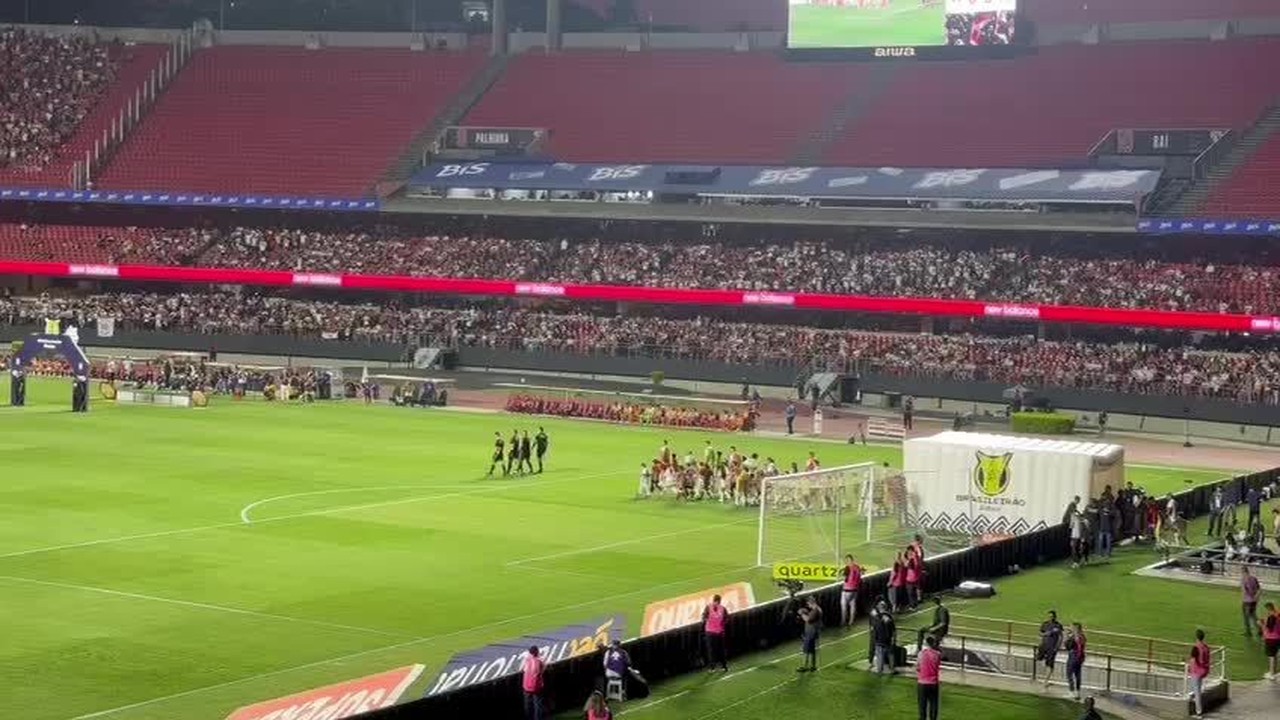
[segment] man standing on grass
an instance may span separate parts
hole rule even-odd
[[[896,673],[894,654],[894,648],[896,644],[896,622],[890,610],[882,599],[873,618],[871,630],[873,641],[873,670],[877,675],[885,672]]]
[[[531,645],[522,663],[522,687],[524,695],[524,712],[526,720],[543,720],[544,714],[542,695],[544,684],[545,663],[540,657],[540,648]]]
[[[1265,653],[1268,660],[1268,670],[1264,676],[1265,680],[1275,680],[1277,676],[1277,657],[1280,653],[1280,611],[1273,602],[1268,602],[1265,606],[1268,616],[1259,624],[1265,647]]]
[[[537,434],[534,439],[536,454],[538,465],[537,473],[543,473],[544,467],[544,457],[548,449],[549,443],[549,439],[543,427],[540,426]]]
[[[1255,533],[1255,525],[1260,531],[1262,528],[1261,513],[1262,495],[1261,491],[1255,487],[1251,487],[1246,494],[1246,501],[1248,508],[1248,519],[1246,525],[1246,534],[1252,537]]]
[[[1204,679],[1208,676],[1211,668],[1211,650],[1205,642],[1205,632],[1199,628],[1195,633],[1196,641],[1191,650],[1187,665],[1187,673],[1190,683],[1190,693],[1194,703],[1195,711],[1193,716],[1197,720],[1203,716],[1203,703],[1202,696]]]
[[[1219,484],[1214,490],[1211,496],[1209,512],[1209,520],[1207,532],[1207,537],[1219,537],[1222,533],[1222,529],[1223,515],[1225,511],[1225,500],[1223,490]]]
[[[721,604],[721,596],[717,593],[705,608],[702,615],[704,636],[707,653],[707,661],[710,671],[714,672],[718,665],[720,670],[728,672],[725,642],[725,635],[729,613],[726,607]]]
[[[797,672],[814,672],[818,671],[817,658],[817,651],[822,620],[822,611],[813,595],[806,598],[804,606],[797,613],[803,624],[802,649],[805,659]]]
[[[1056,656],[1061,647],[1063,638],[1063,627],[1059,622],[1055,611],[1051,610],[1048,614],[1048,619],[1039,627],[1040,637],[1039,657],[1046,669],[1044,684],[1046,689],[1050,684],[1056,661]]]
[[[789,401],[785,410],[785,415],[787,430],[787,435],[794,435],[794,424],[797,412],[794,402]]]
[[[927,647],[920,652],[916,660],[917,674],[917,685],[919,720],[937,720],[940,703],[940,682],[941,654],[937,648],[937,640],[931,636],[926,639]]]
[[[526,472],[533,474],[532,453],[532,445],[527,430],[524,430],[520,442],[519,462],[521,467],[521,474]]]
[[[1242,596],[1242,611],[1244,626],[1244,636],[1251,639],[1254,628],[1260,627],[1256,612],[1261,590],[1260,583],[1256,576],[1252,575],[1247,565],[1241,565],[1242,576],[1241,580]]]
[[[855,562],[852,554],[846,554],[845,559],[845,565],[842,571],[843,575],[841,594],[841,623],[844,628],[852,625],[856,617],[857,607],[857,600],[862,580],[863,569]]]

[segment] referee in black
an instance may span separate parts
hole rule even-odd
[[[522,434],[520,442],[519,464],[522,475],[527,467],[528,473],[533,474],[532,455],[531,440],[526,429]]]
[[[549,444],[549,439],[543,427],[540,426],[534,440],[535,447],[538,466],[537,473],[541,474],[543,471],[543,459],[547,451]]]

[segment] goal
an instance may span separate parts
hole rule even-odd
[[[878,517],[884,515],[884,491],[877,479],[880,474],[876,463],[869,462],[763,479],[760,490],[757,565],[765,566],[781,562],[838,562],[847,550],[842,548],[871,541],[873,525]]]

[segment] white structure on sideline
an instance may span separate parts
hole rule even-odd
[[[1081,496],[1083,508],[1089,497],[1099,496],[1107,484],[1117,491],[1124,481],[1124,447],[1112,444],[948,431],[929,437],[904,441],[904,468],[910,501],[910,522],[916,526],[976,535],[1016,535],[1058,524],[1073,496]]]

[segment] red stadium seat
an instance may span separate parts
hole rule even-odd
[[[558,160],[617,162],[635,161],[787,163],[805,138],[823,125],[830,114],[868,74],[872,66],[861,64],[790,63],[771,52],[673,51],[669,52],[573,51],[557,54],[530,53],[514,58],[507,72],[466,117],[466,124],[543,127],[551,129],[550,154]]]
[[[1091,147],[1113,128],[1239,128],[1251,124],[1280,91],[1280,39],[1268,38],[1216,43],[1189,41],[1157,42],[1091,46],[1055,46],[1042,48],[1034,55],[1018,59],[904,65],[890,88],[824,159],[830,164],[965,167],[1021,167],[1075,165],[1084,161]]]
[[[1163,22],[1189,20],[1241,19],[1280,16],[1280,4],[1270,0],[1023,0],[1022,8],[1029,19],[1042,24],[1082,24]]]
[[[312,51],[300,48],[227,46],[198,52],[106,169],[98,184],[101,188],[341,197],[365,196],[398,155],[486,61],[479,52],[420,52],[378,49],[327,49]]]
[[[1273,220],[1280,217],[1280,186],[1276,183],[1280,175],[1280,135],[1274,135],[1260,147],[1249,161],[1228,180],[1219,186],[1202,208],[1199,214],[1204,217]]]

